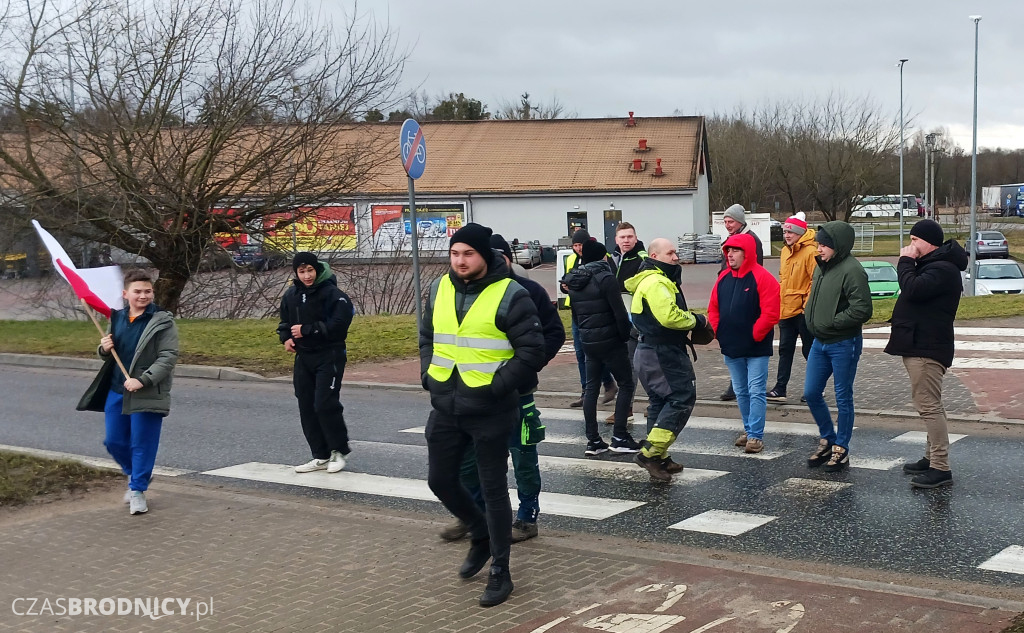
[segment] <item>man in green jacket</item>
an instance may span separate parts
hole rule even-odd
[[[634,359],[634,367],[649,398],[647,413],[647,437],[634,460],[657,481],[670,482],[673,474],[683,471],[683,466],[669,458],[668,451],[691,416],[696,400],[696,376],[687,348],[690,344],[689,331],[708,327],[705,316],[689,312],[680,287],[681,271],[675,245],[667,239],[659,238],[652,241],[649,248],[649,257],[643,261],[637,274],[625,282],[626,289],[633,295],[630,308],[633,323],[640,335]]]
[[[849,445],[854,424],[854,408],[853,385],[863,344],[862,325],[872,317],[871,295],[866,274],[860,263],[850,254],[855,238],[854,228],[846,222],[832,221],[818,228],[816,236],[818,256],[805,312],[807,326],[814,339],[807,361],[804,396],[820,432],[819,446],[808,459],[808,467],[824,466],[825,471],[836,472],[849,467]],[[824,400],[824,390],[829,376],[833,377],[838,414],[834,427],[830,412]]]

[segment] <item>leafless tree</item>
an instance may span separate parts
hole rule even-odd
[[[550,102],[534,101],[528,92],[523,92],[518,102],[503,100],[499,101],[499,105],[494,115],[495,119],[523,120],[542,119],[572,118],[576,116],[576,112],[566,112],[564,106],[557,97],[553,96]]]
[[[156,297],[163,307],[176,312],[184,289],[217,235],[279,230],[325,202],[353,191],[385,160],[373,126],[352,127],[368,110],[391,108],[405,58],[389,28],[353,11],[340,28],[288,0],[23,0],[0,11],[0,33],[13,44],[0,64],[0,187],[23,214],[36,218],[52,230],[105,244],[145,257],[160,271]]]

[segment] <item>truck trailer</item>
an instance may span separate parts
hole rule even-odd
[[[1024,216],[1024,183],[987,186],[982,188],[982,210],[993,216]]]

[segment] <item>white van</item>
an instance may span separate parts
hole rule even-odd
[[[901,213],[908,212],[912,215],[917,215],[917,205],[916,196],[909,194],[904,195],[902,209],[900,202],[900,195],[872,195],[854,198],[851,217],[874,218],[899,218]]]

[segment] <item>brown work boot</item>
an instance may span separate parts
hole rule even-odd
[[[666,470],[662,459],[658,458],[651,458],[645,457],[641,451],[640,453],[636,453],[635,462],[640,466],[646,469],[649,473],[651,478],[663,482],[670,482],[673,475]]]
[[[604,395],[601,400],[601,404],[607,404],[612,402],[615,400],[618,390],[618,388],[616,384],[613,383],[608,386],[606,386],[605,390]]]
[[[571,402],[569,406],[575,408],[579,408],[583,406],[584,394],[580,394],[582,395],[576,400],[572,402]]]
[[[460,520],[456,519],[454,523],[442,530],[439,534],[442,539],[448,541],[457,541],[466,537],[469,532],[469,526]]]
[[[745,445],[744,452],[750,454],[754,454],[762,452],[764,445],[762,439],[757,439],[751,438],[746,441]]]
[[[674,462],[670,456],[666,456],[662,461],[662,465],[665,471],[671,474],[681,473],[684,469],[683,465],[678,463]]]
[[[742,432],[737,438],[734,443],[735,446],[740,447],[745,447],[747,443],[747,434]]]

